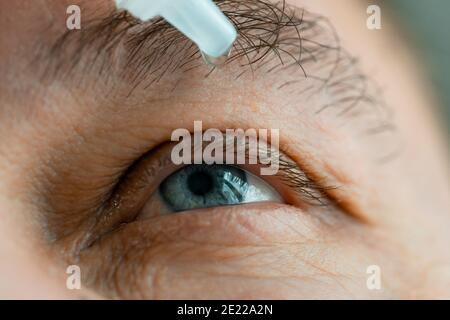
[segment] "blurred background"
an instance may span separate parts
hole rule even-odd
[[[408,42],[416,45],[420,53],[419,57],[423,58],[433,85],[436,89],[440,99],[442,108],[437,111],[441,113],[443,119],[442,123],[445,127],[447,131],[447,135],[450,139],[450,0],[387,0],[387,5],[392,7],[394,15],[400,19],[404,28],[403,32],[405,36],[411,38]]]

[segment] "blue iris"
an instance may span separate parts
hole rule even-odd
[[[191,165],[183,168],[174,173],[161,183],[159,190],[161,196],[166,205],[173,211],[177,212],[202,208],[240,204],[245,202],[247,193],[249,189],[249,185],[246,172],[236,167],[227,165],[209,165],[204,164],[200,165]]]

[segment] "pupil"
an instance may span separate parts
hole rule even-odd
[[[209,174],[199,171],[201,172],[196,172],[190,175],[188,178],[187,182],[189,190],[194,194],[198,196],[203,196],[209,192],[213,189],[213,180]]]

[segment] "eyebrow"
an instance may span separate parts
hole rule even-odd
[[[352,120],[362,114],[371,114],[365,120],[365,134],[369,135],[395,131],[391,111],[383,100],[378,88],[365,74],[360,71],[355,59],[340,45],[339,38],[330,22],[326,18],[295,7],[287,5],[285,1],[274,3],[267,0],[214,0],[236,27],[239,35],[227,64],[239,64],[240,73],[236,75],[236,79],[248,73],[259,76],[269,73],[282,73],[276,86],[281,90],[303,96],[305,100],[319,96],[322,103],[316,107],[315,113],[333,112],[339,117],[346,117]],[[81,31],[66,31],[54,44],[46,55],[48,62],[44,78],[49,80],[70,78],[72,82],[83,83],[91,75],[95,75],[94,80],[103,77],[107,83],[109,78],[117,78],[128,86],[128,96],[132,95],[136,88],[147,88],[163,80],[165,76],[177,72],[187,73],[204,65],[201,54],[195,44],[162,19],[155,19],[144,23],[135,19],[125,12],[114,11],[103,17],[96,17],[84,22]],[[216,72],[212,68],[209,73]]]
[[[49,67],[60,74],[82,65],[89,69],[94,67],[107,77],[113,71],[110,66],[117,66],[123,74],[130,77],[126,79],[142,83],[148,80],[152,82],[161,80],[165,74],[179,70],[188,71],[202,64],[201,55],[195,44],[191,42],[178,31],[162,19],[154,19],[148,22],[140,22],[124,12],[115,11],[104,17],[94,18],[84,22],[82,30],[78,31],[67,30],[52,46],[47,56],[51,62]],[[239,35],[227,63],[239,62],[244,72],[252,72],[271,64],[270,72],[282,67],[296,67],[306,78],[307,74],[304,65],[312,61],[323,61],[332,53],[338,53],[340,49],[334,30],[323,17],[289,6],[283,1],[276,4],[266,0],[214,0],[235,26]],[[125,52],[119,62],[114,53],[119,46]],[[332,36],[320,41],[316,38],[331,34]]]

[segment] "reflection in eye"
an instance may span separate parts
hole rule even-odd
[[[269,185],[261,179],[252,174],[234,166],[224,165],[192,165],[185,167],[174,173],[162,182],[159,188],[159,192],[164,203],[172,212],[177,212],[189,210],[220,206],[241,204],[246,203],[271,201],[272,202],[283,202],[281,196]]]

